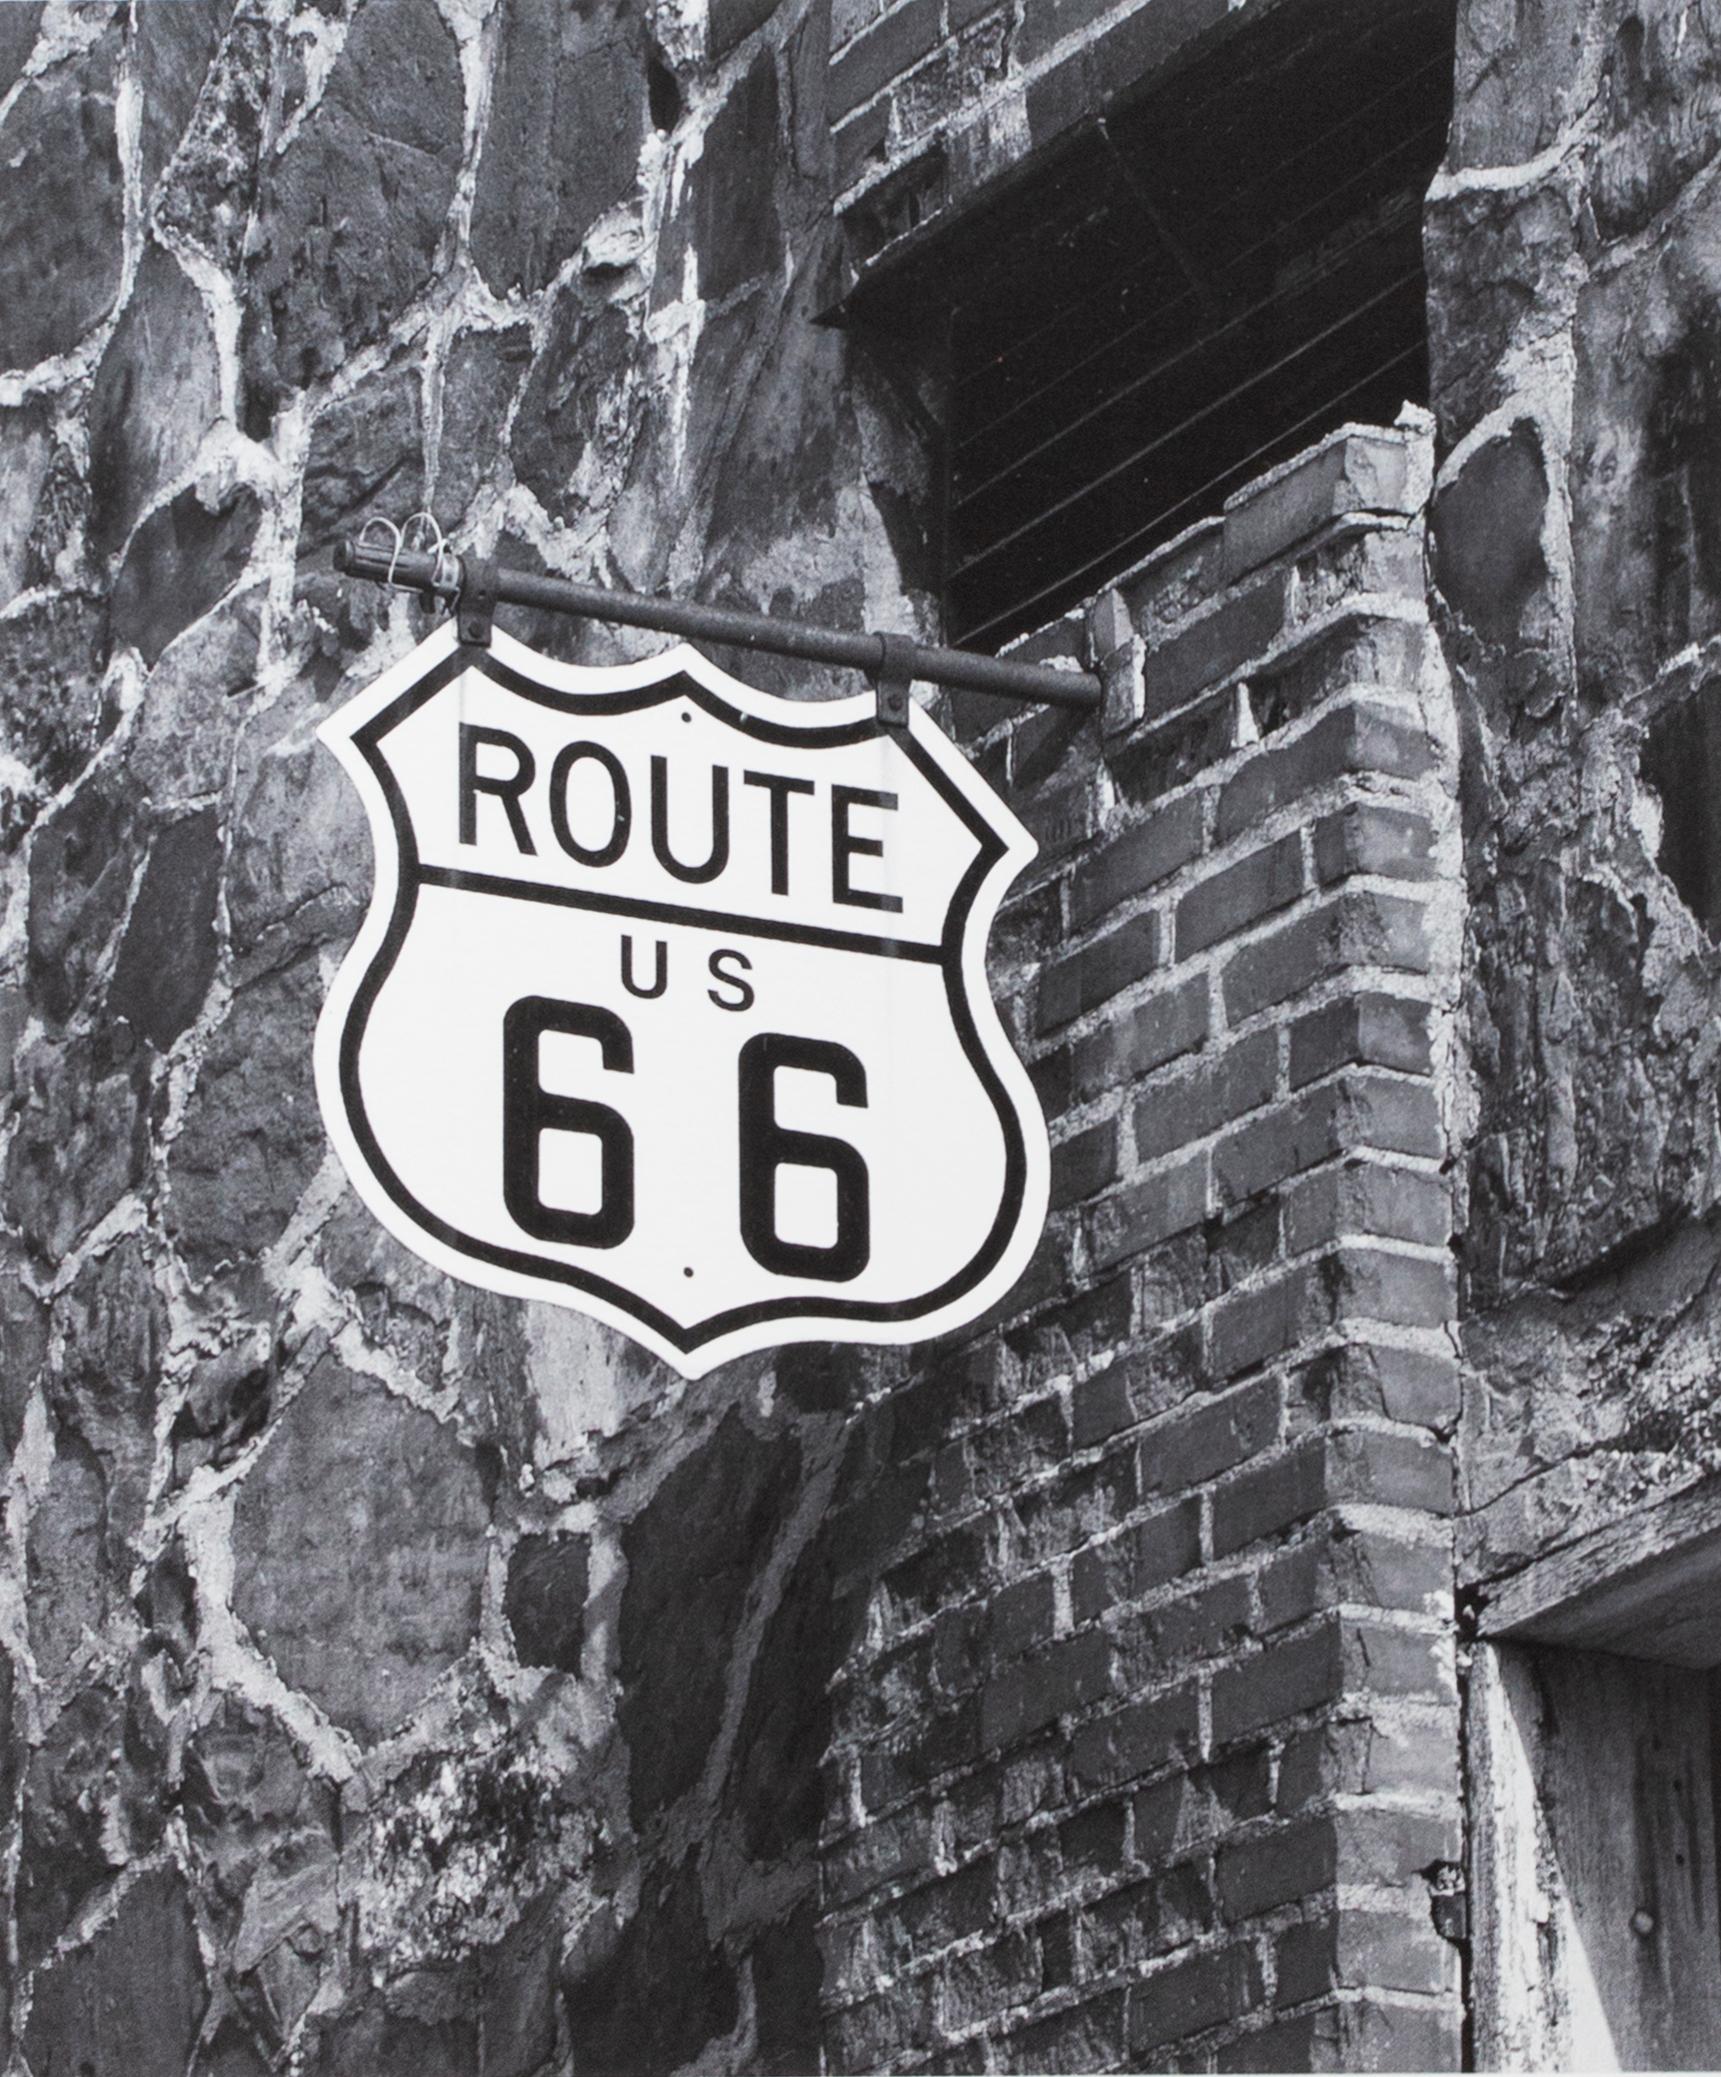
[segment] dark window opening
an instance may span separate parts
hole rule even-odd
[[[1054,618],[1267,469],[1346,421],[1392,422],[1405,400],[1426,401],[1428,378],[1421,220],[1424,195],[1442,154],[1452,101],[1453,13],[1449,0],[1401,0],[1387,8],[1351,0],[1284,0],[1140,100],[1095,122],[1048,168],[862,285],[853,313],[901,339],[910,328],[943,382],[943,579],[948,638],[989,648]]]

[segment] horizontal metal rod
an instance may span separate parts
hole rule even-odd
[[[878,634],[853,634],[726,608],[619,591],[496,565],[488,565],[495,601],[548,610],[878,674],[886,668],[887,638]],[[1062,670],[943,647],[904,645],[900,656],[916,681],[1082,711],[1096,711],[1102,700],[1101,680],[1091,672]],[[389,545],[349,538],[336,546],[335,565],[343,574],[456,599],[466,580],[463,560],[425,552],[393,551]]]

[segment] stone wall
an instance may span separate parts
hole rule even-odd
[[[825,16],[817,6],[599,7],[422,0],[144,0],[140,7],[0,6],[0,828],[5,846],[0,1425],[7,1461],[0,1617],[6,1710],[3,2040],[40,2077],[237,2077],[255,2070],[502,2077],[580,2068],[811,2069],[820,2055],[815,1907],[830,1557],[821,1537],[848,1409],[809,1368],[752,1360],[688,1389],[616,1335],[455,1285],[395,1247],[349,1194],[319,1124],[310,1075],[313,1019],[366,900],[372,863],[358,801],[312,733],[323,712],[418,638],[416,609],[332,579],[330,544],[368,513],[431,505],[452,533],[526,564],[862,624],[903,610],[869,484],[893,467],[833,335],[808,322],[832,294]],[[618,654],[605,631],[516,620],[517,631],[565,654]]]
[[[1464,1012],[1470,1051],[1463,1259],[1466,1355],[1464,1576],[1485,1601],[1490,1581],[1721,1466],[1712,1381],[1718,1338],[1716,1041],[1721,965],[1703,886],[1669,879],[1675,834],[1703,853],[1715,816],[1704,760],[1721,612],[1713,544],[1721,515],[1711,463],[1715,426],[1721,50],[1712,18],[1661,7],[1524,9],[1468,8],[1452,146],[1429,203],[1431,311],[1442,463],[1435,507],[1435,597],[1462,713],[1469,913]]]

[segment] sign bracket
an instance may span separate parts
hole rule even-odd
[[[484,649],[490,648],[497,595],[497,573],[494,565],[479,557],[460,558],[460,575],[456,606],[460,640],[463,644]]]
[[[916,643],[905,636],[847,632],[703,603],[613,590],[452,554],[444,545],[425,553],[375,541],[367,529],[336,547],[335,566],[341,573],[450,602],[459,617],[462,639],[486,647],[495,605],[514,604],[861,671],[879,688],[881,720],[888,726],[905,726],[908,683],[922,682],[1023,702],[1098,714],[1103,704],[1102,680],[1092,671],[1032,664],[970,651]],[[901,679],[902,721],[892,721],[897,695],[889,690]]]
[[[886,728],[905,730],[909,727],[916,647],[911,639],[897,634],[881,633],[876,637],[880,648],[880,661],[869,675],[876,697],[878,721]]]

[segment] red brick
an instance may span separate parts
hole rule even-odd
[[[990,2068],[1003,2072],[1046,2073],[1083,2073],[1119,2067],[1124,2051],[1125,1994],[1121,1991],[1107,1991],[1018,2027],[991,2042]]]
[[[981,1738],[986,1749],[995,1749],[1017,1741],[1068,1713],[1091,1704],[1109,1693],[1111,1681],[1110,1641],[1099,1631],[1087,1631],[1049,1647],[1037,1658],[999,1672],[988,1684],[981,1698]]]
[[[1200,1505],[1191,1499],[1137,1521],[1115,1535],[1078,1551],[1072,1571],[1072,1605],[1076,1622],[1085,1623],[1109,1607],[1136,1598],[1192,1569],[1200,1562]]]
[[[826,1850],[822,1868],[827,1905],[839,1906],[929,1866],[934,1852],[933,1816],[929,1805],[921,1805],[869,1820],[862,1829]]]
[[[1285,572],[1276,571],[1223,599],[1218,605],[1180,626],[1147,650],[1144,660],[1144,712],[1149,719],[1166,715],[1239,671],[1273,644],[1283,629],[1287,618],[1287,581]]]
[[[1106,1119],[1053,1145],[1051,1152],[1051,1205],[1054,1210],[1063,1209],[1094,1195],[1116,1179],[1118,1162],[1116,1125],[1112,1119]]]
[[[870,1811],[883,1811],[917,1795],[943,1776],[972,1762],[981,1753],[979,1699],[969,1695],[953,1706],[916,1721],[896,1745],[865,1752],[860,1759],[860,1788],[863,1802]]]
[[[1459,1413],[1459,1371],[1453,1357],[1387,1345],[1372,1345],[1352,1339],[1345,1348],[1324,1353],[1299,1375],[1298,1386],[1309,1422],[1324,1423],[1358,1415],[1381,1417],[1437,1431],[1451,1429]]]
[[[1446,1178],[1429,1172],[1396,1169],[1379,1162],[1351,1160],[1298,1181],[1287,1195],[1285,1210],[1286,1248],[1295,1255],[1345,1236],[1364,1235],[1394,1238],[1430,1246],[1444,1246],[1451,1237],[1451,1191]]]
[[[1415,880],[1429,879],[1433,870],[1433,826],[1425,815],[1379,803],[1355,803],[1318,821],[1314,834],[1314,855],[1318,878],[1328,885],[1354,873]]]
[[[1072,1779],[1088,1787],[1111,1787],[1150,1775],[1180,1758],[1194,1756],[1200,1737],[1198,1692],[1192,1685],[1130,1703],[1124,1708],[1080,1724],[1071,1742],[1069,1763]]]
[[[1403,1913],[1354,1907],[1289,1928],[1278,1940],[1275,1999],[1280,2006],[1305,2002],[1337,1988],[1402,1990],[1429,1993],[1454,1987],[1457,1960],[1453,1948],[1436,1933],[1429,1919],[1425,1895],[1408,1900],[1421,1908]]]
[[[1222,1053],[1213,1061],[1169,1082],[1158,1078],[1134,1110],[1134,1130],[1139,1157],[1146,1162],[1201,1138],[1270,1100],[1278,1084],[1279,1038],[1277,1031],[1262,1029]]]
[[[1138,806],[1147,805],[1185,784],[1201,772],[1235,753],[1236,713],[1234,692],[1227,691],[1195,704],[1161,726],[1144,729],[1132,735],[1112,759],[1112,775],[1122,797]]]
[[[1281,1415],[1281,1392],[1277,1381],[1269,1378],[1245,1384],[1204,1403],[1181,1409],[1153,1426],[1142,1436],[1140,1477],[1143,1492],[1187,1489],[1219,1475],[1268,1447],[1277,1439]]]
[[[1147,1865],[1159,1865],[1212,1843],[1249,1819],[1263,1815],[1272,1808],[1270,1748],[1262,1744],[1171,1776],[1138,1791],[1133,1802],[1136,1857]]]
[[[1004,1662],[1050,1643],[1055,1628],[1056,1594],[1051,1576],[1041,1573],[1002,1588],[989,1603],[987,1637],[995,1660]]]
[[[1115,1876],[1124,1866],[1130,1806],[1124,1800],[1094,1804],[1064,1820],[1058,1827],[1058,1856],[1066,1882],[1080,1882],[1084,1876]]]
[[[1235,1923],[1330,1888],[1337,1878],[1339,1858],[1335,1824],[1331,1817],[1321,1816],[1290,1825],[1277,1825],[1248,1837],[1221,1845],[1216,1861],[1216,1886],[1222,1914]]]
[[[1238,1474],[1215,1492],[1212,1502],[1212,1549],[1218,1558],[1267,1536],[1276,1535],[1314,1514],[1327,1504],[1326,1458],[1323,1442],[1312,1439],[1268,1462]]]
[[[1441,1516],[1451,1513],[1454,1501],[1450,1450],[1427,1436],[1364,1429],[1344,1431],[1328,1442],[1329,1488],[1337,1499],[1419,1511]]]
[[[885,153],[889,119],[888,102],[878,101],[833,127],[834,185],[839,193],[857,181],[869,164],[881,160]]]
[[[1432,1071],[1431,1008],[1426,1002],[1372,993],[1356,994],[1328,1004],[1298,1020],[1292,1027],[1290,1045],[1290,1078],[1293,1089],[1324,1076],[1337,1067],[1353,1064],[1376,1065],[1422,1075]]]
[[[1445,1153],[1445,1133],[1435,1093],[1430,1086],[1379,1075],[1351,1074],[1313,1089],[1292,1102],[1251,1120],[1221,1138],[1212,1153],[1220,1202],[1241,1202],[1274,1183],[1342,1153],[1365,1149],[1438,1158]]]
[[[1261,483],[1251,485],[1227,502],[1224,518],[1224,567],[1227,578],[1235,577],[1283,552],[1341,516],[1362,512],[1411,513],[1415,508],[1407,442],[1402,435],[1348,429],[1300,455]]]
[[[1244,2015],[1261,2002],[1264,1990],[1259,1958],[1252,1944],[1239,1944],[1220,1951],[1194,1955],[1148,1974],[1132,1988],[1130,2003],[1130,2050],[1137,2058]]]
[[[1134,1511],[1138,1500],[1134,1451],[1126,1446],[1093,1464],[1071,1466],[1055,1484],[1016,1495],[1001,1523],[1008,1561],[1013,1564],[1040,1563],[1062,1555],[1076,1545],[1106,1532]]]
[[[1099,1200],[1083,1214],[1091,1258],[1096,1268],[1107,1268],[1193,1226],[1200,1225],[1206,1217],[1208,1200],[1208,1156],[1202,1152],[1174,1165],[1158,1169]]]
[[[1152,810],[1144,819],[1077,861],[1070,885],[1073,920],[1078,928],[1087,928],[1122,902],[1136,898],[1200,854],[1203,840],[1203,804],[1198,795],[1189,794]]]
[[[978,1932],[992,1922],[995,1906],[995,1868],[991,1859],[982,1859],[900,1896],[879,1910],[875,1919],[886,1966],[894,1971]]]
[[[1332,1277],[1336,1318],[1361,1319],[1408,1327],[1441,1328],[1456,1318],[1455,1273],[1451,1260],[1408,1255],[1357,1246],[1345,1246],[1324,1261]]]
[[[1337,1621],[1330,1621],[1305,1635],[1267,1646],[1261,1653],[1215,1676],[1212,1699],[1212,1735],[1216,1747],[1333,1700],[1342,1691],[1344,1671],[1342,1639]]]
[[[951,1600],[971,1593],[984,1574],[985,1546],[982,1531],[970,1525],[946,1533],[886,1574],[883,1583],[900,1626],[930,1617]]]
[[[898,75],[908,70],[936,45],[940,32],[940,0],[903,0],[901,4],[863,32],[832,60],[829,70],[829,105],[832,118],[839,118],[866,101]]]
[[[1193,1943],[1211,1930],[1216,1920],[1209,1873],[1201,1865],[1187,1863],[1088,1902],[1081,1912],[1081,1933],[1087,1972],[1094,1976],[1137,1970],[1141,1964]]]
[[[1219,2048],[1214,2057],[1214,2071],[1221,2073],[1246,2072],[1275,2073],[1328,2070],[1349,2067],[1333,2059],[1337,2037],[1337,2015],[1330,2010],[1295,2015],[1249,2032]]]
[[[1077,1042],[1074,1054],[1073,1087],[1082,1101],[1119,1088],[1203,1044],[1209,1029],[1209,992],[1205,976],[1196,976],[1179,985],[1165,988]]]
[[[1176,959],[1186,959],[1296,900],[1306,889],[1300,833],[1294,832],[1198,882],[1179,901],[1176,912]]]
[[[1450,1606],[1453,1561],[1446,1547],[1411,1543],[1375,1532],[1344,1529],[1318,1535],[1281,1554],[1258,1573],[1263,1635],[1343,1603],[1433,1613]]]
[[[1125,1690],[1165,1678],[1203,1659],[1232,1653],[1254,1637],[1258,1628],[1247,1578],[1236,1574],[1208,1580],[1187,1594],[1123,1613],[1110,1624],[1116,1646],[1119,1680]]]
[[[1232,1293],[1214,1304],[1209,1315],[1208,1365],[1212,1379],[1218,1383],[1281,1355],[1330,1323],[1334,1316],[1333,1284],[1321,1263],[1304,1262],[1259,1288]]]
[[[933,2032],[933,1988],[930,1976],[893,1985],[891,1991],[827,2015],[825,2023],[827,2051],[836,2066],[846,2070],[871,2070],[887,2067],[928,2044]]]
[[[1382,967],[1420,973],[1428,971],[1429,955],[1424,909],[1417,901],[1371,890],[1353,890],[1285,922],[1234,954],[1223,969],[1223,991],[1227,1014],[1234,1024],[1356,966]]]
[[[1075,1448],[1084,1449],[1109,1438],[1132,1424],[1136,1418],[1125,1373],[1119,1368],[1113,1368],[1077,1382],[1072,1391],[1072,1435]]]
[[[1412,779],[1423,777],[1435,767],[1435,754],[1426,734],[1405,714],[1368,701],[1354,701],[1322,717],[1291,743],[1268,749],[1237,772],[1222,790],[1216,817],[1215,841],[1222,843],[1262,823],[1273,812],[1327,782],[1350,774],[1367,772]]]
[[[1419,2072],[1455,2071],[1463,2067],[1459,2013],[1450,2004],[1392,2003],[1376,1998],[1365,1998],[1340,2006],[1332,2016],[1338,2037],[1327,2067],[1357,2070]]]
[[[1040,1960],[1034,1942],[1021,1930],[1011,1930],[998,1940],[980,1948],[947,1958],[939,1968],[935,1996],[939,2030],[948,2035],[980,2026],[1037,1995],[1040,1988]]]
[[[1154,969],[1160,958],[1159,919],[1153,912],[1135,915],[1105,936],[1045,969],[1039,981],[1039,1030],[1044,1034],[1095,1008]]]

